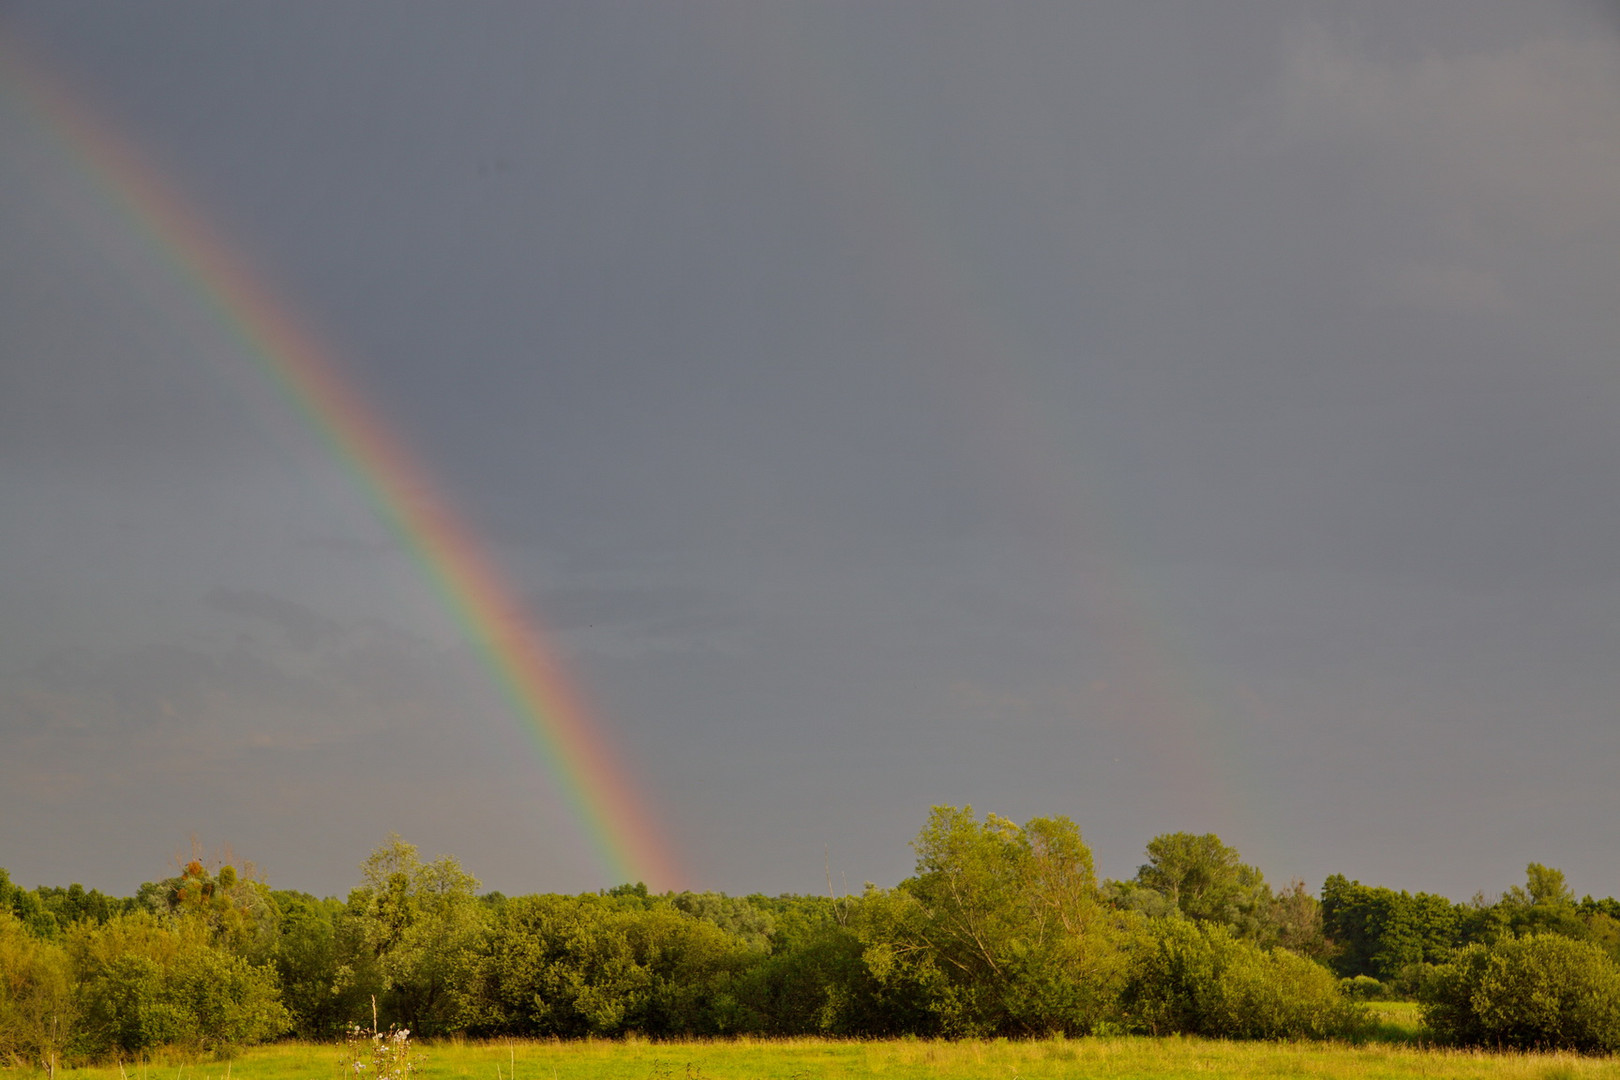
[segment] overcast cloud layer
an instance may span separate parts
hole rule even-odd
[[[18,1],[7,6],[0,33],[150,160],[319,336],[494,553],[587,694],[666,830],[687,887],[773,893],[899,881],[930,804],[1075,819],[1110,877],[1133,874],[1147,839],[1166,830],[1215,831],[1277,881],[1331,874],[1460,898],[1517,884],[1531,859],[1564,868],[1577,892],[1620,893],[1620,365],[1620,26],[1607,4],[1506,2],[1001,5],[117,4]],[[610,886],[535,750],[427,585],[311,430],[283,403],[161,250],[42,121],[14,68],[0,91],[0,861],[17,880],[130,892],[196,835],[259,862],[274,885],[343,894],[364,855],[392,829],[510,893]]]

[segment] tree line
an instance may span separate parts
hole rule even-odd
[[[79,887],[20,889],[0,869],[0,1060],[40,1064],[134,1055],[170,1043],[208,1052],[290,1035],[328,1040],[379,1008],[382,1020],[427,1036],[514,1037],[796,1035],[881,1037],[1142,1033],[1248,1038],[1357,1038],[1367,1032],[1366,998],[1415,997],[1437,1042],[1610,1051],[1620,1048],[1620,903],[1572,896],[1559,871],[1531,863],[1525,886],[1465,904],[1329,877],[1316,897],[1299,881],[1277,890],[1214,834],[1157,836],[1133,879],[1100,881],[1078,827],[1063,817],[1016,822],[964,808],[935,807],[915,841],[916,873],[898,885],[847,896],[655,894],[636,884],[591,894],[506,896],[487,891],[449,855],[425,862],[413,846],[394,836],[362,863],[359,883],[344,900],[270,888],[251,868],[190,861],[174,876],[119,899]]]

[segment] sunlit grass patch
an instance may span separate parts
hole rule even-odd
[[[1396,1080],[1408,1077],[1505,1078],[1513,1080],[1620,1078],[1620,1061],[1562,1055],[1530,1055],[1434,1050],[1381,1042],[1359,1046],[1313,1042],[1231,1042],[1194,1038],[1111,1037],[1076,1039],[942,1041],[925,1039],[850,1041],[812,1039],[711,1041],[601,1041],[441,1045],[429,1047],[425,1076],[453,1080],[835,1080],[871,1077],[898,1080],[1067,1080],[1140,1077],[1257,1078],[1317,1077],[1323,1080]]]
[[[1196,1080],[1315,1078],[1319,1080],[1398,1080],[1441,1077],[1468,1080],[1620,1080],[1620,1059],[1428,1049],[1403,1043],[1233,1042],[1186,1037],[1120,1037],[1034,1040],[832,1040],[818,1039],[499,1041],[448,1040],[422,1045],[418,1073],[421,1080],[930,1080],[1122,1080],[1142,1077]],[[136,1063],[59,1071],[59,1080],[339,1080],[343,1075],[343,1048],[335,1044],[285,1043],[247,1049],[228,1059],[190,1059],[178,1054],[158,1054]],[[17,1070],[11,1080],[43,1080],[43,1073]],[[1416,1010],[1393,1010],[1396,1023]]]
[[[1420,1004],[1415,1002],[1372,1002],[1366,1006],[1371,1028],[1368,1035],[1375,1041],[1393,1043],[1416,1043],[1428,1040],[1428,1032],[1423,1023]]]

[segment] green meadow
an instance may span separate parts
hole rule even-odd
[[[1507,1053],[1431,1049],[1395,1043],[1242,1042],[1173,1036],[1021,1040],[834,1040],[809,1038],[774,1040],[612,1040],[491,1042],[449,1041],[426,1044],[414,1051],[419,1080],[853,1080],[873,1077],[900,1080],[1078,1080],[1082,1078],[1254,1078],[1311,1077],[1365,1080],[1482,1077],[1533,1080],[1620,1077],[1620,1060],[1561,1054]],[[198,1060],[159,1054],[144,1062],[57,1071],[58,1080],[337,1080],[345,1074],[340,1046],[310,1043],[282,1043],[247,1049],[229,1060]],[[45,1080],[45,1072],[17,1070],[14,1080]]]

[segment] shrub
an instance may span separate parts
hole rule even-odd
[[[1599,946],[1550,933],[1503,940],[1491,946],[1476,944],[1464,948],[1451,963],[1435,968],[1420,990],[1425,1023],[1443,1041],[1472,1045],[1610,1052],[1620,1049],[1620,970]]]
[[[186,1019],[185,1039],[202,1050],[255,1043],[282,1034],[291,1028],[291,1018],[281,1003],[272,970],[250,964],[246,959],[212,948],[183,953],[165,975],[165,997]]]
[[[607,896],[514,898],[500,913],[483,947],[460,957],[459,1021],[474,1034],[514,1034],[557,1037],[618,1036],[632,1031],[647,1035],[718,1034],[736,1031],[744,1019],[734,993],[734,976],[759,955],[731,938],[712,923],[687,914],[666,903],[628,907]]]
[[[1282,949],[1264,949],[1235,937],[1225,928],[1172,918],[1155,923],[1155,939],[1143,950],[1121,1001],[1129,1024],[1151,1034],[1187,1033],[1215,1037],[1260,1039],[1348,1037],[1360,1031],[1364,1013],[1344,997],[1331,971]]]
[[[172,924],[150,915],[116,917],[100,928],[82,923],[69,934],[68,946],[81,981],[80,1001],[83,1012],[82,1048],[93,1054],[133,1053],[174,1041],[207,1050],[260,1041],[288,1031],[291,1019],[280,1002],[273,971],[212,946],[184,924]]]
[[[59,944],[39,939],[28,932],[23,923],[6,911],[0,910],[0,1063],[42,1067],[52,1075],[75,1028],[76,1006],[71,993],[71,976],[67,955]]]
[[[1357,1001],[1369,1001],[1384,1000],[1390,996],[1389,989],[1385,984],[1370,976],[1358,975],[1351,978],[1344,978],[1339,981],[1340,990],[1347,998]]]
[[[1327,1038],[1353,1035],[1361,1025],[1361,1012],[1340,994],[1336,977],[1323,966],[1282,949],[1261,950],[1247,942],[1238,941],[1224,969],[1219,972],[1207,1015],[1205,1034],[1233,1038],[1262,1039],[1297,1038]]]

